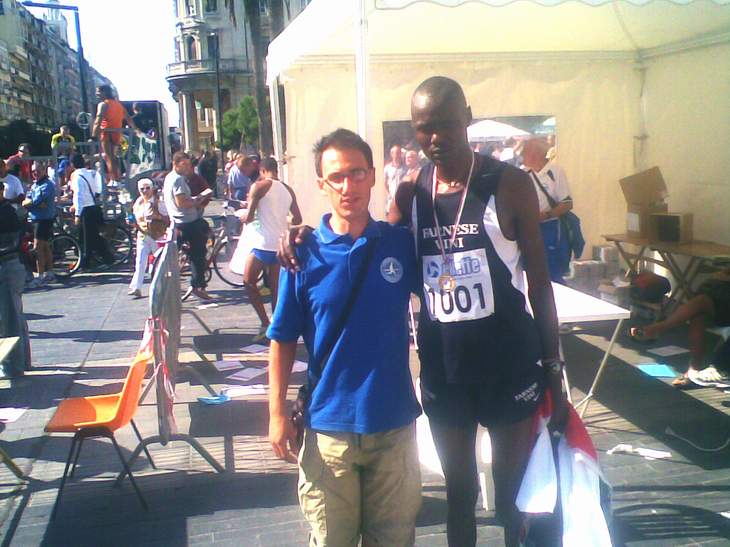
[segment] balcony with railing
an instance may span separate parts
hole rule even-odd
[[[209,58],[207,59],[183,61],[170,64],[167,65],[167,77],[172,78],[188,76],[192,76],[200,74],[215,74],[215,59]],[[250,68],[246,59],[222,58],[219,61],[219,73],[241,73],[250,72]]]

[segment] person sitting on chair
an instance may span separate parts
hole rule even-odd
[[[689,322],[688,338],[691,357],[688,371],[681,377],[674,380],[671,384],[679,388],[689,387],[693,383],[703,386],[715,386],[719,384],[730,383],[730,371],[720,371],[714,365],[704,366],[706,351],[704,336],[705,329],[712,323],[716,326],[730,326],[730,267],[704,281],[698,289],[697,295],[681,305],[664,320],[641,327],[630,328],[630,338],[640,342],[652,342],[665,332]]]

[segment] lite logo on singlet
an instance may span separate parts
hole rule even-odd
[[[487,257],[484,249],[476,249],[467,251],[455,252],[447,255],[448,264],[443,264],[442,255],[422,256],[425,301],[430,317],[441,322],[452,322],[479,319],[491,315],[494,311],[494,301]],[[453,291],[445,292],[439,286],[439,277],[445,272],[453,277],[456,285]]]

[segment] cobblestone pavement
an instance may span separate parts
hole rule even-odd
[[[142,456],[132,467],[151,509],[143,511],[128,481],[116,489],[111,482],[121,467],[108,439],[86,440],[76,477],[67,485],[57,518],[52,523],[49,518],[70,444],[69,436],[45,434],[42,429],[63,397],[109,393],[119,389],[141,336],[148,300],[127,297],[128,271],[78,276],[65,283],[24,295],[33,343],[34,370],[17,382],[0,381],[0,406],[21,406],[29,408],[18,421],[0,426],[0,445],[31,478],[19,483],[5,467],[0,465],[0,529],[3,545],[261,545],[282,547],[306,544],[307,531],[296,502],[296,467],[275,460],[266,440],[267,412],[265,395],[246,396],[218,406],[203,406],[196,400],[206,392],[198,376],[183,372],[179,375],[174,410],[179,430],[195,437],[227,471],[218,474],[187,444],[180,442],[149,446],[156,470]],[[729,545],[730,534],[730,447],[712,453],[698,450],[666,433],[667,426],[704,449],[721,446],[730,435],[729,396],[713,388],[679,392],[665,382],[644,375],[630,365],[654,359],[622,336],[586,420],[608,479],[614,486],[613,536],[616,545]],[[191,350],[193,342],[219,348],[219,354],[205,353],[208,359],[236,357],[256,332],[259,324],[242,294],[214,280],[211,293],[219,297],[218,306],[198,308],[200,302],[186,302],[183,308],[194,311],[216,338],[211,339],[191,314],[183,314],[181,361],[187,362],[218,391],[225,383],[225,377]],[[575,399],[586,390],[610,336],[611,325],[590,324],[563,339]],[[423,508],[418,520],[417,545],[445,545],[446,506],[443,480],[436,474],[424,473]],[[671,451],[671,460],[648,460],[632,455],[607,455],[605,451],[619,443]],[[478,545],[502,545],[502,535],[491,513],[478,510]],[[140,407],[136,420],[144,437],[158,433],[153,391]],[[117,437],[127,458],[137,443],[127,427]],[[687,356],[677,356],[667,362],[681,367]],[[682,334],[666,343],[687,344]],[[417,358],[412,351],[413,368],[417,370]]]

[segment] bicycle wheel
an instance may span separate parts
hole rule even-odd
[[[132,235],[127,229],[120,226],[116,226],[108,242],[114,260],[113,264],[117,265],[130,261],[132,255],[134,250]]]
[[[60,234],[53,237],[51,241],[51,247],[53,259],[53,273],[58,277],[67,277],[73,274],[79,269],[81,261],[81,250],[79,242],[74,238],[66,234]]]
[[[235,246],[231,240],[227,240],[214,250],[215,254],[212,263],[218,277],[227,284],[234,287],[243,287],[243,280],[242,276],[231,271],[229,265],[235,250]]]

